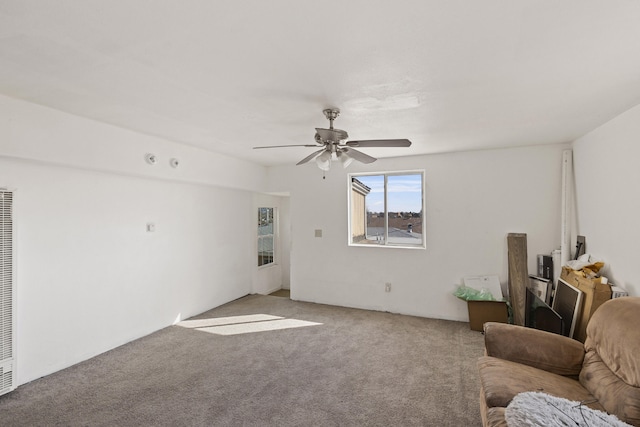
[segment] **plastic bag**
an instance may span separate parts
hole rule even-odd
[[[589,254],[582,254],[578,259],[574,260],[567,261],[566,266],[576,271],[582,271],[585,278],[586,277],[596,277],[598,273],[604,266],[604,262],[596,259]]]
[[[457,288],[454,292],[453,295],[457,297],[466,301],[475,300],[494,301],[495,299],[490,291],[484,288],[483,287],[480,291],[463,285]]]
[[[495,299],[491,292],[486,289],[487,288],[482,288],[478,295],[477,300],[481,300],[494,301]]]

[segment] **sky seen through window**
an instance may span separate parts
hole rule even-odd
[[[422,211],[422,186],[420,173],[413,175],[392,175],[388,176],[387,190],[388,190],[388,212],[414,212],[418,213]],[[370,193],[366,197],[367,210],[370,212],[384,212],[384,175],[369,175],[367,176],[358,176],[357,179],[371,189]]]

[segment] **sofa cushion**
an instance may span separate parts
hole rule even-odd
[[[604,409],[589,392],[577,381],[573,379],[545,371],[529,366],[488,356],[483,356],[478,361],[478,365],[481,387],[484,392],[484,398],[488,408],[497,407],[506,407],[517,393],[529,391],[541,391],[556,396],[577,401],[583,401],[587,406],[600,410]]]
[[[524,364],[547,371],[577,379],[583,364],[584,350],[582,343],[561,335],[549,333],[541,330],[508,324],[493,323],[489,322],[484,325],[486,355]]]
[[[637,325],[640,321],[640,298],[628,297],[624,298],[617,298],[606,302],[596,310],[587,327],[587,340],[585,344],[585,350],[597,353],[606,366],[618,377],[627,384],[634,387],[640,387],[640,329]]]
[[[579,378],[582,385],[596,397],[607,411],[614,414],[627,423],[640,426],[640,329],[637,325],[640,321],[640,298],[626,297],[607,301],[596,310],[587,327],[587,338],[585,342],[585,355],[583,367]]]
[[[586,389],[590,390],[608,412],[614,414],[620,419],[625,422],[636,426],[640,426],[640,388],[631,386],[622,380],[611,371],[596,352],[593,349],[586,352],[583,369],[580,375],[580,382]],[[589,344],[587,340],[587,347]]]

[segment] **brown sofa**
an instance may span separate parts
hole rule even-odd
[[[582,401],[590,407],[616,415],[621,420],[631,425],[640,426],[640,297],[626,297],[609,300],[596,310],[587,327],[587,337],[584,344],[566,337],[538,330],[513,325],[489,322],[484,325],[485,341],[485,356],[479,359],[478,364],[481,389],[480,394],[481,413],[484,426],[506,426],[505,409],[513,398],[520,392],[539,391],[574,401]]]

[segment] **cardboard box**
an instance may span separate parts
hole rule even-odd
[[[612,298],[611,284],[602,284],[601,278],[595,278],[593,279],[585,277],[580,271],[575,271],[564,266],[560,278],[577,288],[583,292],[583,298],[582,309],[576,323],[573,338],[582,342],[586,340],[586,328],[590,318],[598,307]]]
[[[484,323],[489,322],[493,322],[508,323],[508,311],[506,301],[479,301],[472,300],[467,301],[468,307],[470,330],[482,332]]]

